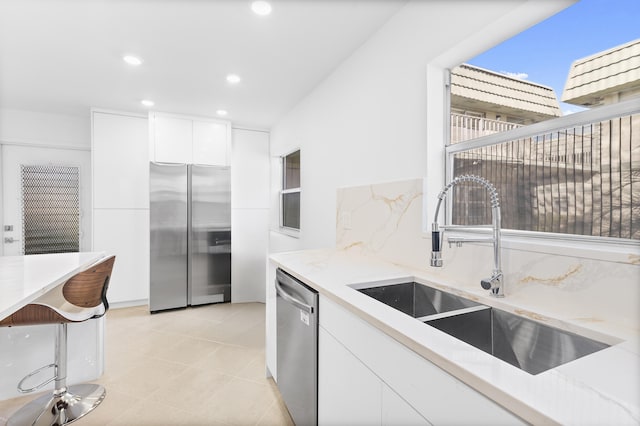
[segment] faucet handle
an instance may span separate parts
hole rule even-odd
[[[486,290],[490,290],[495,293],[497,288],[498,289],[499,289],[501,284],[502,276],[503,276],[501,272],[494,272],[494,273],[491,278],[482,279],[481,284],[482,288]]]
[[[482,279],[481,281],[481,285],[483,289],[487,290],[491,289],[492,284],[490,278],[486,279]]]

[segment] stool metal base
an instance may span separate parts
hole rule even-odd
[[[40,397],[29,403],[21,408],[8,419],[7,426],[61,426],[72,422],[84,416],[98,406],[103,400],[106,394],[104,387],[94,384],[81,384],[68,387],[66,392],[59,396],[56,396],[49,393]]]

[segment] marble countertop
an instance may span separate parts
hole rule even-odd
[[[63,283],[78,272],[86,268],[105,255],[100,252],[83,252],[77,253],[44,254],[19,256],[0,256],[0,289],[2,296],[0,300],[0,318],[5,318],[24,306],[55,287]]]
[[[637,328],[624,327],[604,319],[592,324],[574,320],[563,314],[562,307],[555,306],[540,312],[523,300],[507,296],[503,299],[492,298],[478,286],[478,291],[462,290],[427,272],[397,265],[379,259],[341,250],[326,249],[274,254],[270,258],[272,262],[311,286],[417,353],[532,424],[640,424],[640,333]],[[529,374],[478,349],[439,331],[358,292],[347,285],[401,279],[414,280],[522,316],[610,344],[608,348],[536,375]]]

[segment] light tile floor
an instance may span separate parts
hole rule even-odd
[[[105,342],[106,350],[105,375],[93,382],[103,384],[107,390],[107,397],[96,410],[73,424],[79,425],[293,425],[273,381],[265,378],[264,323],[264,303],[242,304],[219,304],[159,313],[150,315],[147,307],[112,309],[107,313]],[[35,396],[28,396],[0,402],[0,425],[4,425],[8,416]]]

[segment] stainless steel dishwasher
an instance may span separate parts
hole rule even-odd
[[[318,397],[318,293],[314,290],[278,268],[275,282],[277,297],[276,305],[277,317],[277,385],[289,412],[296,426],[317,425]]]

